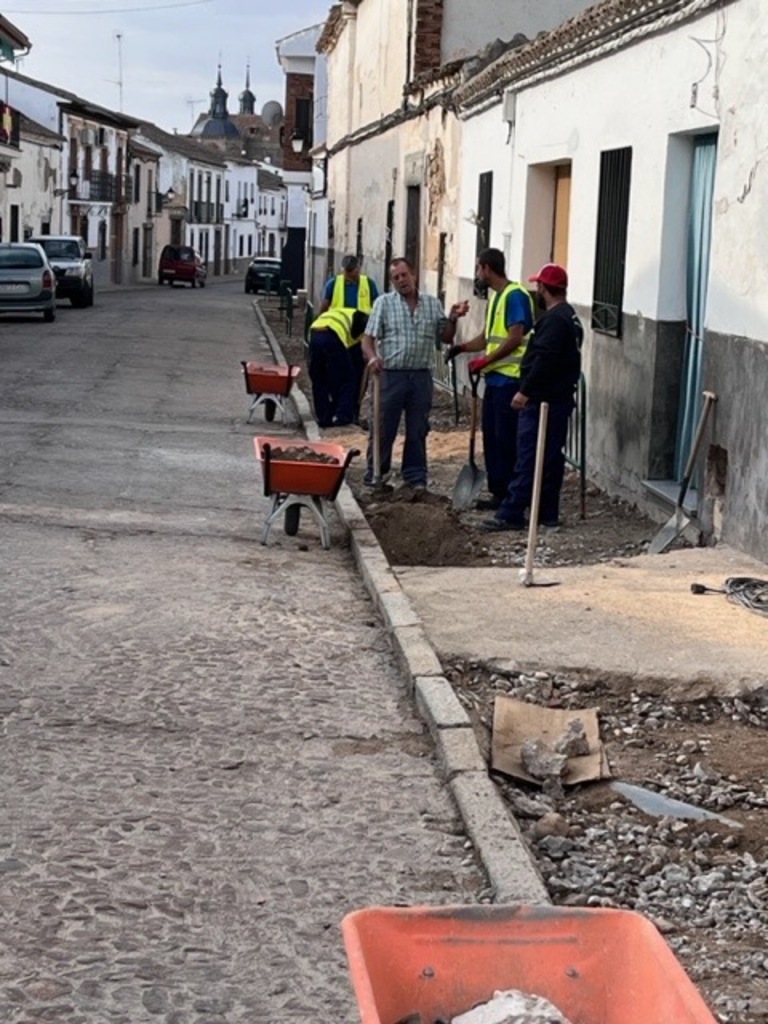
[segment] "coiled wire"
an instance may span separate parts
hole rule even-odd
[[[724,581],[723,590],[727,596],[728,600],[741,604],[751,611],[763,615],[768,615],[768,581],[750,577],[729,577]]]

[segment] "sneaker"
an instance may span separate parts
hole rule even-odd
[[[560,528],[562,522],[558,519],[540,519],[538,525],[541,527],[552,529]]]
[[[494,517],[493,519],[486,520],[479,524],[478,530],[488,533],[526,530],[527,524],[522,520],[502,520]]]

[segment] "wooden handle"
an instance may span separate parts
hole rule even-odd
[[[372,431],[373,459],[373,476],[375,484],[380,484],[381,480],[381,395],[380,388],[381,382],[379,373],[372,373],[373,393],[373,427]]]
[[[533,565],[536,547],[538,530],[538,520],[548,419],[548,402],[541,402],[540,407],[536,449],[533,488],[530,509],[529,530],[525,564],[524,581],[526,585],[531,585],[533,578]]]

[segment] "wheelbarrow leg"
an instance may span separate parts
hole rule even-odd
[[[262,532],[261,539],[262,545],[266,545],[268,541],[269,536],[273,524],[282,513],[282,503],[280,494],[274,494],[272,497],[272,502],[270,510]]]

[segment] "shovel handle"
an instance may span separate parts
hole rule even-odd
[[[380,374],[372,373],[372,396],[373,400],[372,421],[372,455],[374,484],[379,485],[381,481],[381,389]]]
[[[538,520],[548,420],[549,406],[547,402],[541,402],[539,409],[533,488],[531,501],[528,537],[523,582],[525,586],[531,586],[533,582],[533,565],[536,547],[538,531]]]
[[[698,454],[703,438],[711,406],[717,401],[717,397],[712,391],[703,391],[704,402],[684,472],[678,497],[677,506],[681,509],[685,498],[695,466]]]
[[[478,413],[478,392],[480,375],[476,373],[469,373],[472,398],[471,407],[469,449],[469,459],[470,465],[475,466],[475,453]]]

